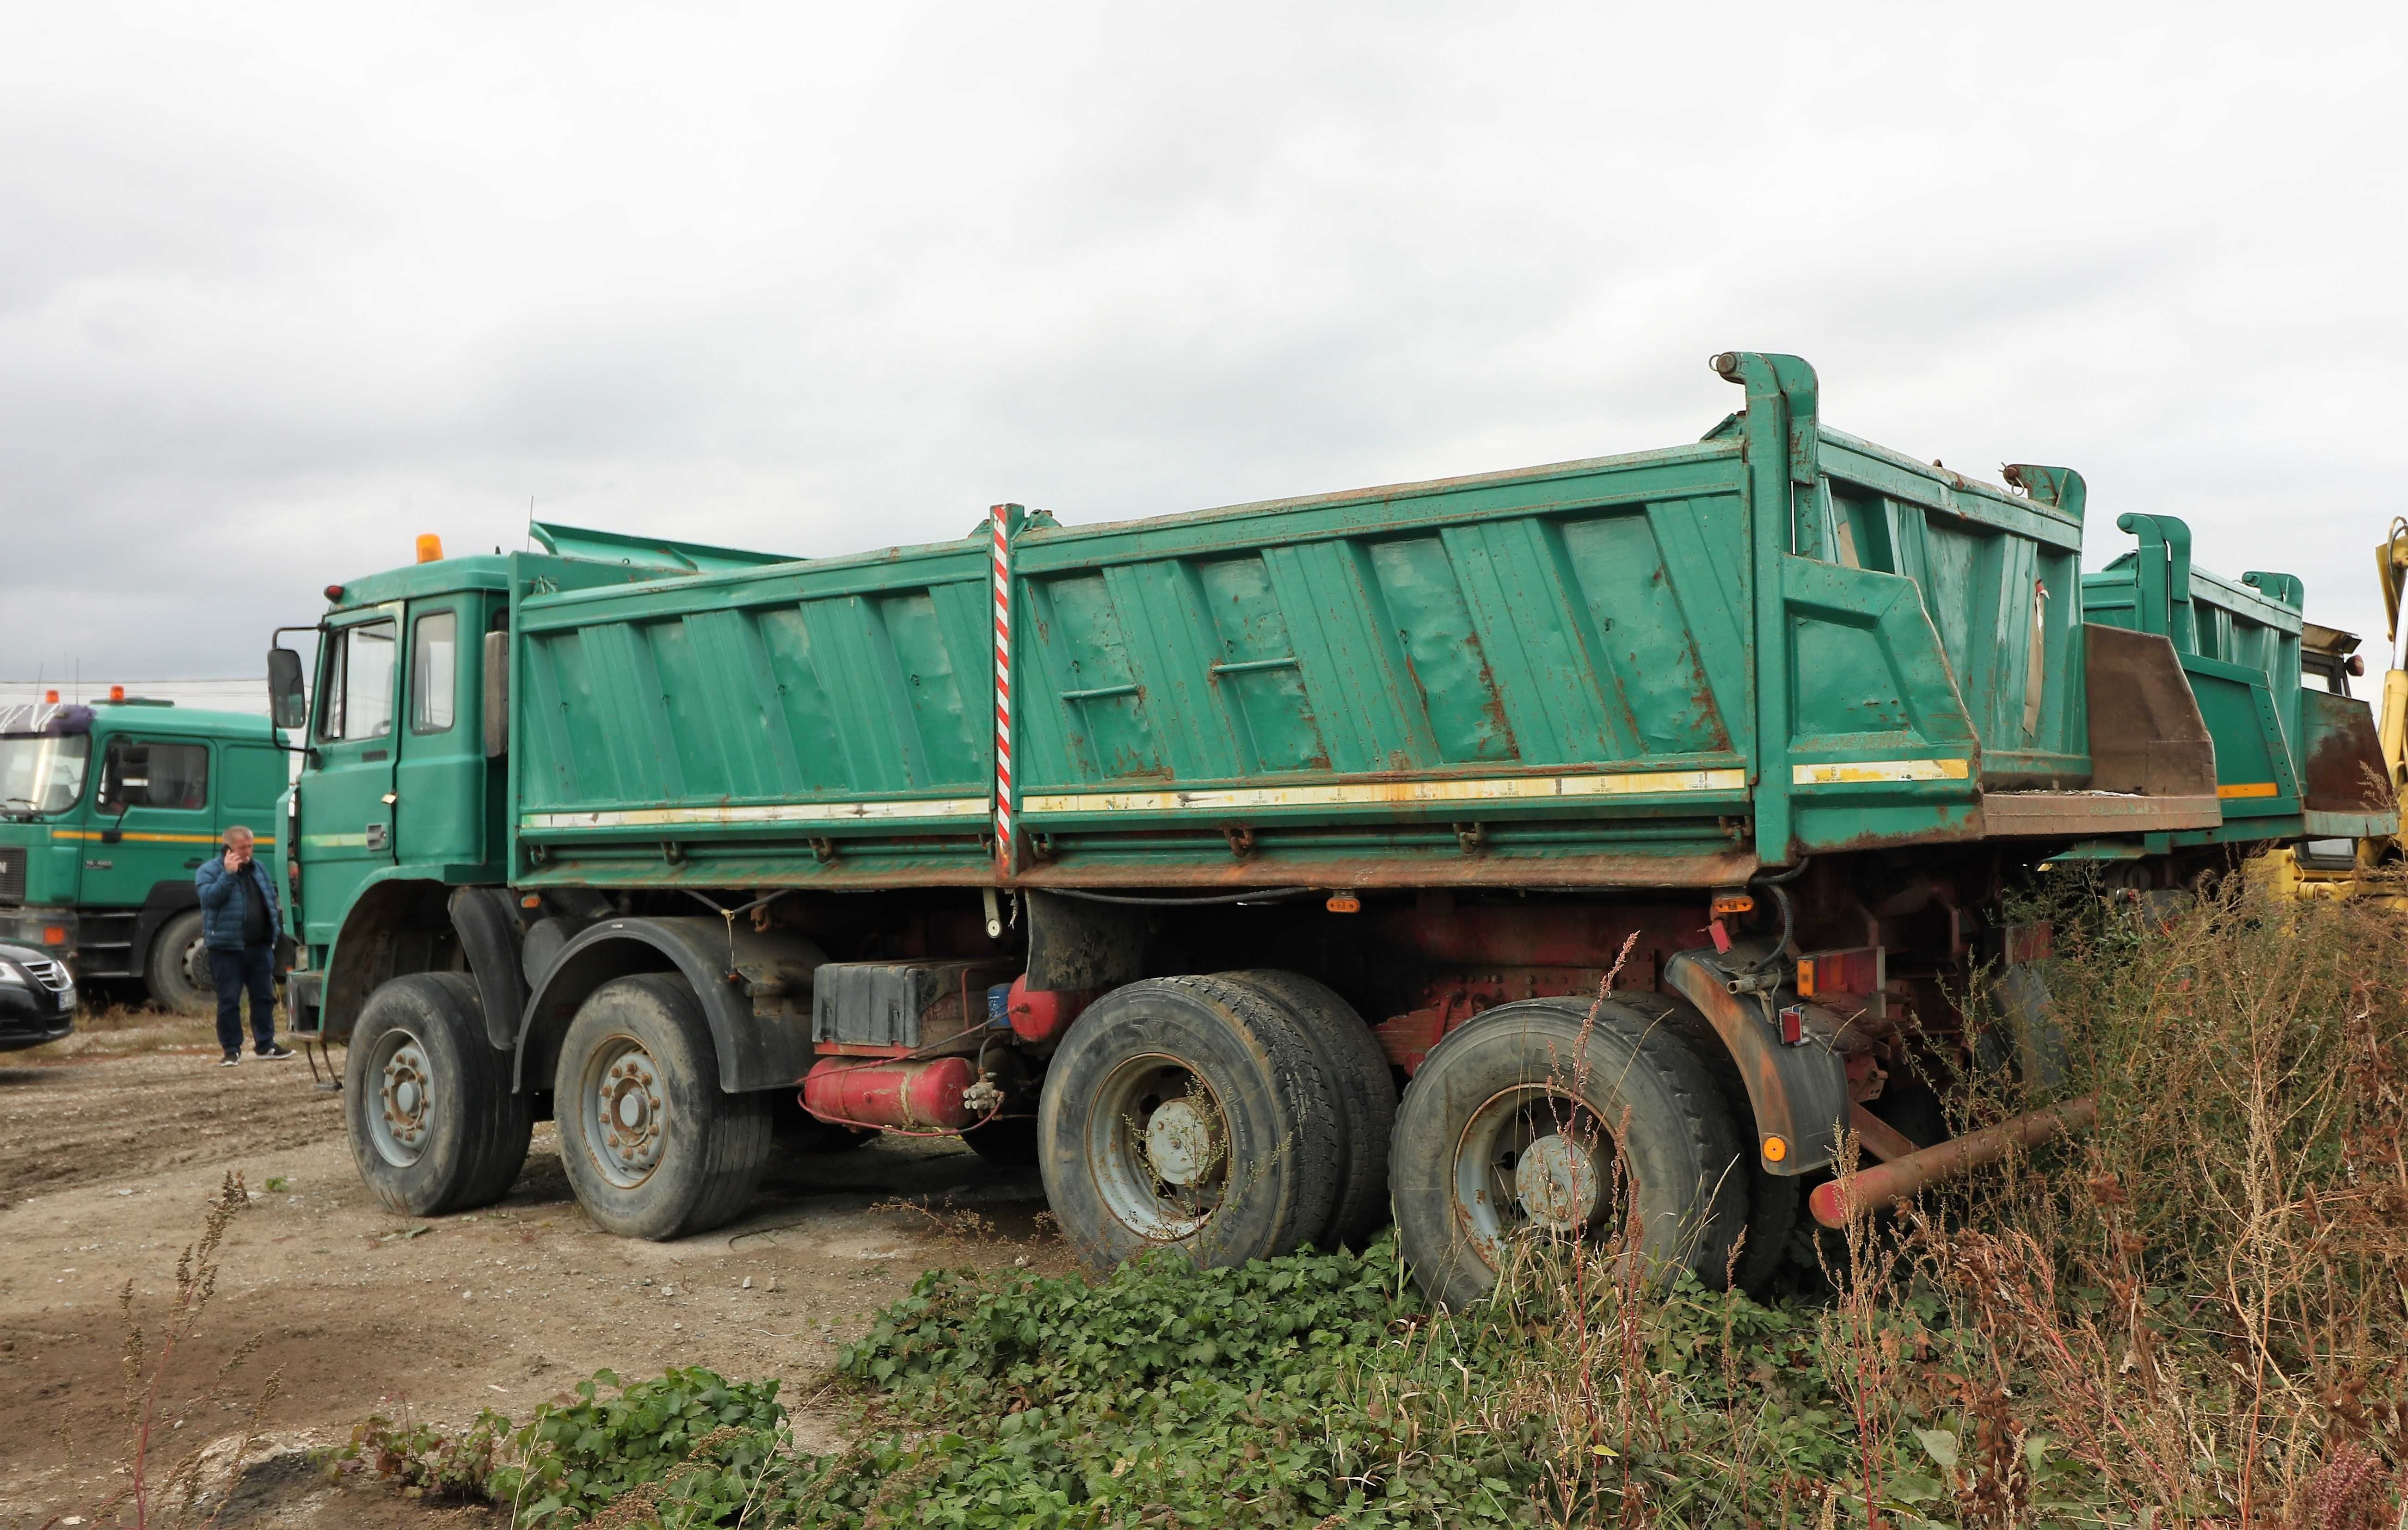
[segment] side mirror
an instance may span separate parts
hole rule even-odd
[[[271,716],[275,726],[280,729],[300,729],[308,722],[302,662],[297,653],[288,648],[275,647],[267,655],[268,686]]]

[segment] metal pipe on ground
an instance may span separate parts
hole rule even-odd
[[[2064,1133],[2083,1131],[2096,1122],[2096,1098],[2087,1096],[2042,1109],[1817,1186],[1810,1194],[1810,1206],[1816,1220],[1828,1228],[1842,1229],[1853,1213],[1878,1210],[1908,1198],[1926,1186],[1995,1162],[2014,1150],[2030,1148]]]

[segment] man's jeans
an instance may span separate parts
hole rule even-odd
[[[264,1053],[274,1044],[274,945],[253,945],[237,950],[208,949],[208,955],[218,1004],[217,1031],[222,1048],[228,1053],[240,1052],[242,1040],[241,1002],[246,989],[250,994],[252,1030],[258,1049]]]

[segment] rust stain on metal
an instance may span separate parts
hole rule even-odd
[[[2308,757],[2304,772],[2304,805],[2311,811],[2375,814],[2393,812],[2396,805],[2383,770],[2381,745],[2371,716],[2362,707],[2350,710],[2348,726],[2324,732]]]

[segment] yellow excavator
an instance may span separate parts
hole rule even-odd
[[[2250,870],[2280,894],[2303,898],[2378,898],[2393,907],[2408,913],[2408,850],[2398,834],[2357,839],[2312,840],[2257,858]],[[2378,711],[2378,733],[2392,796],[2399,801],[2408,778],[2403,772],[2403,757],[2408,757],[2408,668],[2404,668],[2400,640],[2403,588],[2408,586],[2408,518],[2395,517],[2374,557],[2386,612],[2388,647]],[[2304,623],[2301,641],[2302,684],[2320,679],[2331,692],[2348,695],[2350,678],[2366,673],[2358,636],[2312,623]]]

